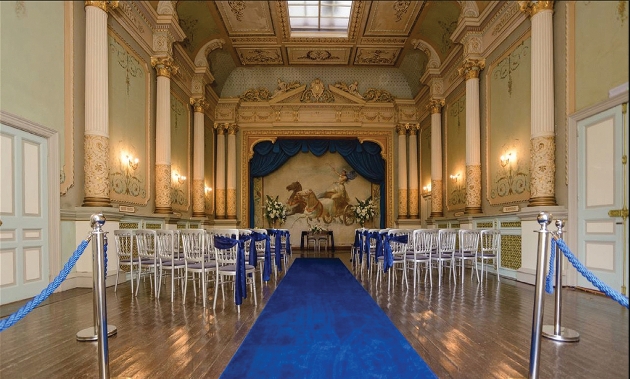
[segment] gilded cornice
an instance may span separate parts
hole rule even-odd
[[[460,76],[464,76],[466,80],[477,78],[479,78],[479,72],[485,68],[485,60],[481,59],[482,60],[476,59],[466,59],[460,68],[458,68],[458,72]]]
[[[112,10],[117,8],[119,4],[119,1],[100,1],[86,0],[84,4],[85,7],[89,6],[93,6],[99,8],[105,12],[107,13],[111,11]]]
[[[176,75],[179,70],[178,66],[176,65],[171,57],[151,57],[151,64],[156,70],[158,76],[164,76],[170,79],[172,75]]]
[[[548,0],[546,1],[519,1],[520,11],[527,14],[532,17],[539,12],[545,10],[549,10],[553,11],[554,5],[554,1]]]
[[[427,105],[427,109],[430,109],[431,114],[441,113],[442,108],[445,104],[445,99],[437,99],[433,98],[429,100],[429,104]]]

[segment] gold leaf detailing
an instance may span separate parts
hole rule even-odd
[[[302,95],[300,99],[301,102],[322,103],[329,103],[334,102],[334,98],[330,90],[326,89],[322,81],[318,78],[311,83],[311,87],[305,91]]]
[[[395,97],[385,90],[381,90],[372,88],[366,91],[363,95],[364,99],[369,102],[395,102]]]
[[[407,12],[408,9],[411,2],[412,1],[395,1],[393,5],[393,9],[395,10],[396,14],[396,22],[398,22],[402,20],[402,18],[403,14]]]
[[[232,12],[233,14],[234,12],[235,17],[238,21],[242,21],[243,16],[243,12],[245,8],[245,2],[243,1],[228,1],[228,4]]]
[[[244,101],[254,102],[263,101],[268,101],[272,96],[268,89],[262,87],[257,89],[251,89],[247,90],[244,94],[240,95],[239,98]]]

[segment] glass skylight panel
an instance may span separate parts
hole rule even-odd
[[[324,1],[298,1],[288,0],[288,11],[292,34],[317,37],[323,34],[328,34],[332,33],[336,35],[347,36],[352,1],[336,1],[332,0]]]

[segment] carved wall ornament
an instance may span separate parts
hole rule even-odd
[[[359,82],[355,81],[354,82],[349,85],[348,85],[344,82],[338,82],[334,84],[334,87],[338,88],[362,99],[363,97],[358,91],[358,83]]]
[[[393,8],[395,12],[396,18],[396,22],[398,22],[402,20],[402,18],[403,14],[407,12],[408,9],[411,2],[412,1],[395,1],[393,5]]]
[[[273,49],[237,49],[239,52],[239,57],[243,65],[252,64],[282,64],[283,62],[279,49],[275,48]]]
[[[323,82],[318,78],[311,83],[310,89],[305,90],[300,99],[301,102],[324,103],[334,102],[334,97],[330,91],[331,90],[326,89]]]
[[[338,60],[341,58],[338,56],[334,56],[330,51],[326,50],[308,50],[305,55],[297,57],[296,59],[301,60],[319,61],[319,62],[323,61],[332,60]]]
[[[529,46],[524,43],[526,41],[522,41],[520,45],[515,48],[509,55],[497,64],[496,68],[493,72],[494,79],[503,79],[507,78],[508,93],[511,95],[512,93],[512,72],[516,71],[520,65],[522,59],[528,56],[529,52]]]
[[[503,28],[507,25],[509,20],[519,11],[519,7],[515,4],[511,6],[508,6],[497,22],[492,31],[492,36],[495,36],[501,32]]]
[[[400,49],[368,49],[360,48],[355,59],[355,64],[387,65],[394,65]]]
[[[264,101],[268,101],[272,97],[269,90],[263,87],[256,89],[250,89],[238,97],[243,101],[253,102]]]
[[[245,1],[228,1],[228,6],[229,4],[230,9],[235,16],[238,21],[242,21],[243,17],[243,10],[244,12],[246,6]]]
[[[441,66],[441,61],[435,49],[431,45],[424,41],[419,39],[415,39],[411,41],[411,42],[415,49],[421,50],[428,56],[429,60],[426,68],[428,69],[432,68],[437,69]]]
[[[289,83],[287,83],[279,78],[277,80],[278,85],[271,96],[271,98],[273,98],[283,93],[285,93],[298,87],[302,84],[298,81],[294,81]]]
[[[363,95],[364,99],[369,102],[395,102],[395,97],[385,90],[380,89],[369,88]]]

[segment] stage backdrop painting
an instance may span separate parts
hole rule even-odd
[[[327,152],[319,158],[310,152],[300,152],[291,158],[279,169],[262,179],[261,208],[267,195],[284,203],[287,207],[288,215],[284,224],[277,227],[289,229],[292,237],[292,246],[299,246],[302,231],[310,230],[314,224],[334,233],[335,246],[349,246],[354,242],[354,230],[360,226],[353,213],[353,208],[357,203],[357,199],[364,201],[374,193],[378,193],[378,185],[374,185],[376,190],[372,191],[372,184],[353,170],[340,154]],[[269,227],[267,220],[262,217],[256,217],[256,226]],[[373,198],[377,208],[377,214],[374,218],[378,220],[380,214],[378,210],[379,199]],[[367,222],[366,227],[372,227],[374,220]],[[255,214],[263,215],[262,211]]]

